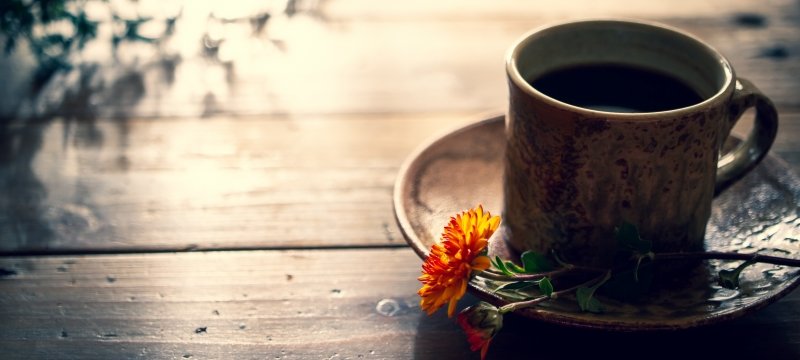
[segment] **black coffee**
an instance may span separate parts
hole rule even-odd
[[[671,76],[654,70],[626,65],[610,64],[591,64],[565,68],[553,71],[533,80],[527,79],[532,86],[546,95],[571,105],[603,111],[618,112],[656,112],[681,108],[700,103],[703,99],[696,91],[682,81]]]

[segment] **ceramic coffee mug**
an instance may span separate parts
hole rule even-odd
[[[775,138],[778,119],[773,103],[749,82],[736,76],[729,62],[709,45],[686,33],[658,24],[628,21],[603,20],[566,23],[533,31],[514,45],[507,55],[506,66],[511,102],[506,119],[507,144],[504,174],[504,236],[517,251],[532,250],[547,254],[552,251],[578,264],[608,265],[615,249],[614,231],[624,220],[637,226],[642,237],[651,241],[656,252],[701,250],[713,196],[749,171],[764,157]],[[755,106],[756,120],[750,136],[730,153],[720,156],[722,146],[744,110]]]

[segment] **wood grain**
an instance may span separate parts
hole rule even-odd
[[[179,359],[183,358],[218,359],[359,359],[447,359],[476,358],[456,324],[441,311],[432,317],[425,316],[418,307],[416,293],[421,260],[409,249],[369,249],[353,250],[256,251],[100,256],[2,258],[0,268],[15,274],[0,277],[0,351],[5,359],[59,358],[64,359]],[[681,332],[630,334],[564,329],[512,316],[506,317],[506,327],[495,340],[489,358],[529,359],[533,350],[537,357],[598,357],[641,358],[642,354],[657,353],[659,358],[688,355],[760,359],[764,353],[775,359],[796,358],[800,353],[800,291],[757,313],[722,325]],[[475,298],[467,297],[460,307],[476,302]]]
[[[392,186],[399,165],[407,155],[425,139],[449,128],[481,117],[464,113],[427,115],[382,115],[329,117],[218,119],[204,121],[180,119],[109,121],[75,124],[55,121],[7,128],[0,144],[5,148],[0,165],[0,251],[103,251],[125,249],[167,250],[248,247],[252,248],[404,244],[394,224],[391,201]]]
[[[0,187],[0,253],[24,252],[29,253],[167,251],[246,248],[280,248],[406,245],[395,224],[391,202],[392,187],[400,164],[421,143],[447,130],[486,117],[473,113],[325,116],[288,118],[254,117],[199,120],[183,119],[100,121],[90,124],[73,124],[58,121],[30,124],[8,129],[1,143],[9,146],[0,162]],[[800,156],[792,135],[800,132],[800,113],[784,113],[773,153],[785,158],[798,170]],[[748,131],[745,123],[739,134]]]

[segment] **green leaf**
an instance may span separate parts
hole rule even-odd
[[[628,249],[643,254],[651,252],[652,248],[652,243],[649,241],[641,239],[638,229],[636,226],[624,220],[623,222],[616,230],[616,234],[615,238],[618,244],[621,248]]]
[[[494,260],[493,262],[492,260],[492,265],[499,270],[504,274],[508,276],[513,276],[514,274],[506,268],[502,259],[498,256],[496,256]]]
[[[537,273],[544,272],[552,270],[553,265],[544,255],[531,251],[525,251],[521,256],[521,260],[525,273]]]
[[[494,292],[502,291],[507,290],[522,290],[530,288],[534,286],[535,284],[534,282],[526,281],[519,281],[515,282],[507,283],[501,286],[494,290]]]
[[[496,262],[494,258],[490,258],[490,263],[492,267],[499,269],[499,267]]]
[[[612,277],[603,288],[603,294],[616,299],[627,301],[636,300],[647,292],[652,282],[652,267],[650,262],[644,259],[653,259],[654,255],[651,250],[652,246],[651,242],[641,239],[637,227],[624,221],[616,230],[616,238],[618,245],[617,251],[614,257],[614,265],[615,271]]]
[[[607,272],[603,278],[591,287],[581,286],[576,291],[576,296],[580,308],[583,311],[598,313],[605,311],[602,305],[594,296],[595,292],[602,286],[611,279],[611,271]]]
[[[505,263],[505,267],[510,271],[516,273],[525,273],[525,269],[521,267],[510,261],[506,261]]]
[[[502,290],[495,293],[501,297],[505,301],[513,303],[514,302],[518,302],[530,300],[532,296],[520,290]]]
[[[605,309],[601,302],[596,299],[597,298],[591,297],[586,305],[586,311],[593,313],[601,313],[605,312]]]
[[[576,296],[578,301],[579,306],[582,311],[595,313],[599,313],[603,312],[603,306],[598,300],[593,297],[595,289],[588,287],[579,287],[576,292]]]
[[[598,290],[603,295],[624,302],[634,302],[640,299],[648,293],[653,283],[654,269],[653,262],[642,262],[638,268],[634,268],[635,263],[628,267],[620,269],[614,272],[612,277]]]
[[[589,288],[584,286],[580,286],[576,291],[576,297],[579,305],[582,311],[587,311],[587,306],[589,301],[593,295],[593,291]]]
[[[725,288],[734,290],[739,288],[740,284],[739,279],[741,272],[747,267],[755,263],[755,257],[751,259],[746,261],[734,269],[726,270],[720,270],[718,274],[718,284]]]
[[[720,270],[718,276],[718,284],[725,288],[734,290],[739,288],[739,273],[734,270]]]
[[[551,298],[554,290],[552,283],[549,278],[545,277],[539,281],[539,288],[541,292],[545,295]]]
[[[506,283],[496,287],[492,292],[500,296],[505,300],[511,302],[524,301],[530,299],[533,295],[528,291],[537,284],[531,281],[518,281],[514,282]],[[492,284],[496,284],[496,282],[491,282]]]

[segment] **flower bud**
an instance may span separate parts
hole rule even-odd
[[[485,302],[480,302],[477,304],[469,307],[460,312],[457,318],[457,322],[466,334],[472,351],[476,351],[481,348],[481,359],[485,358],[490,342],[502,327],[503,317],[498,308]]]

